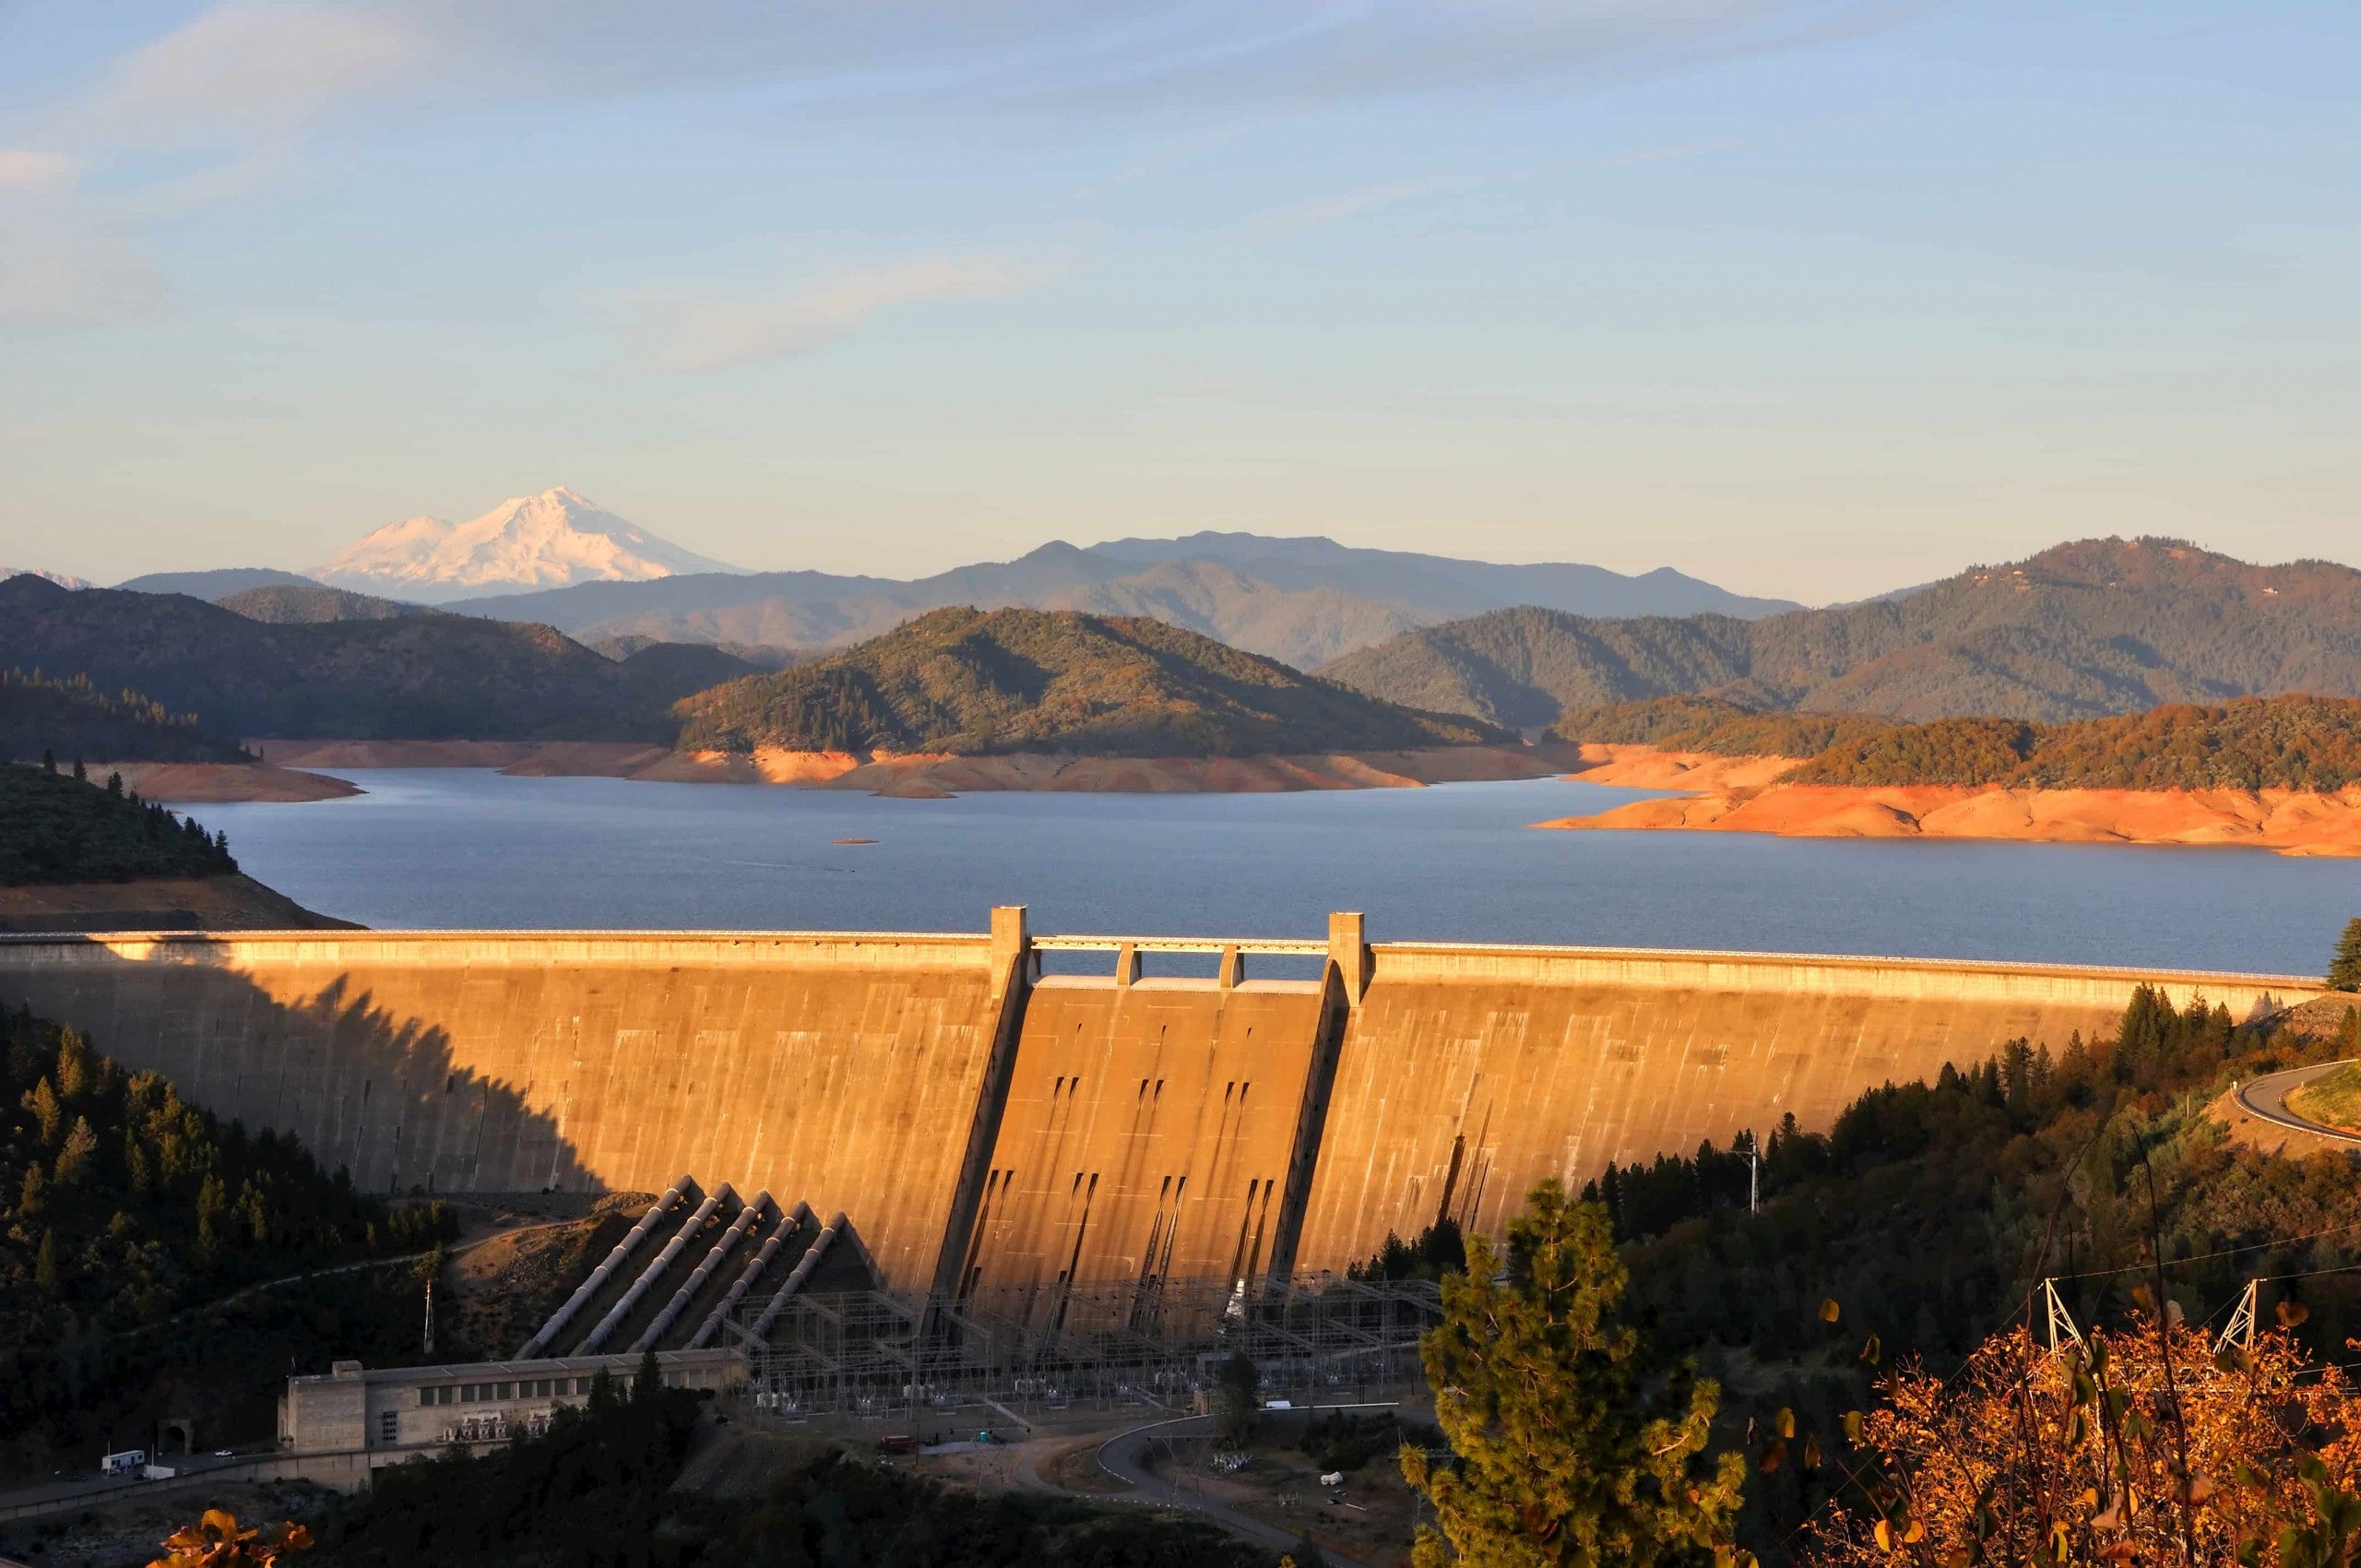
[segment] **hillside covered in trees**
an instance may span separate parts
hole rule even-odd
[[[1504,738],[1489,726],[1413,712],[1157,621],[1025,610],[937,610],[836,656],[721,686],[682,702],[680,744],[685,748],[938,752],[974,754],[1026,751],[1143,756],[1223,756],[1470,743]]]
[[[162,806],[143,802],[113,777],[105,787],[43,765],[0,764],[0,886],[229,875],[239,869],[223,837],[209,837],[194,818],[176,818]]]
[[[361,620],[386,620],[438,613],[428,607],[313,583],[255,586],[212,600],[251,620],[278,624],[310,624]]]
[[[175,712],[131,689],[110,693],[95,685],[87,675],[51,679],[37,671],[0,670],[0,760],[37,761],[46,753],[66,761],[77,757],[113,761],[243,762],[251,760],[235,740],[200,728],[196,714]]]
[[[1746,1423],[1791,1408],[1805,1427],[1833,1434],[1842,1412],[1873,1404],[1873,1382],[1915,1359],[1947,1375],[1987,1336],[2026,1318],[2036,1283],[2053,1276],[2078,1322],[2121,1321],[2135,1286],[2157,1284],[2190,1322],[2216,1333],[2247,1278],[2268,1274],[2317,1356],[2338,1360],[2361,1320],[2361,1195],[2342,1155],[2270,1155],[2234,1141],[2205,1109],[2234,1079],[2361,1051],[2361,1014],[2323,1037],[2263,1021],[2242,1023],[2200,999],[2184,1009],[2142,990],[2110,1039],[2006,1041],[1993,1056],[1946,1067],[1936,1082],[1888,1085],[1861,1095],[1824,1134],[1775,1124],[1762,1142],[1761,1212],[1748,1213],[1749,1167],[1738,1145],[1612,1170],[1584,1194],[1608,1205],[1631,1272],[1631,1310],[1667,1353],[1692,1356],[1733,1395],[1722,1415],[1725,1442],[1741,1442]],[[1767,1562],[1785,1562],[1794,1525],[1844,1484],[1843,1473],[1789,1467],[1750,1479],[1747,1535]]]
[[[1954,719],[1916,725],[1862,716],[1757,711],[1722,698],[1667,698],[1586,709],[1562,719],[1550,733],[1569,742],[1639,742],[1667,750],[1726,755],[1796,756],[1809,759],[1781,782],[1870,787],[1931,785],[2067,790],[2284,790],[2334,792],[2361,780],[2361,700],[2298,695],[2243,699],[2216,706],[2176,705],[2131,716],[2046,725],[2004,719]]]
[[[314,1366],[328,1356],[384,1350],[384,1279],[346,1277],[354,1288],[323,1296],[287,1295],[196,1332],[160,1332],[175,1314],[255,1282],[326,1265],[425,1249],[454,1229],[448,1211],[434,1204],[391,1209],[326,1172],[290,1137],[249,1134],[185,1104],[161,1076],[124,1072],[80,1035],[18,1012],[0,1013],[0,1471],[46,1471],[59,1449],[90,1450],[112,1435],[140,1436],[169,1402],[212,1423],[200,1441],[266,1436],[274,1384],[292,1353]],[[388,1305],[396,1325],[415,1342],[408,1292]]]
[[[1982,715],[2051,722],[2297,691],[2361,697],[2361,571],[2324,561],[2258,567],[2170,539],[2107,540],[2067,543],[2015,564],[1977,568],[1897,598],[1744,621],[1714,615],[1613,621],[1522,608],[1414,630],[1323,667],[1329,679],[1428,708],[1514,725],[1547,725],[1564,712],[1654,697],[1711,694],[1756,707],[1886,715],[1910,720]]]
[[[670,742],[671,703],[716,680],[718,653],[686,661],[648,648],[620,662],[604,658],[548,627],[442,614],[286,624],[266,623],[187,596],[98,589],[71,592],[35,576],[0,580],[0,667],[77,671],[101,690],[132,689],[221,733],[246,737],[466,739],[607,739]]]

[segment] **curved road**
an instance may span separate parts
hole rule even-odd
[[[2284,1102],[2287,1093],[2356,1059],[2315,1064],[2261,1075],[2239,1085],[2234,1094],[2239,1108],[2264,1121],[2338,1143],[2361,1146],[2361,1135],[2311,1121],[2287,1110]]]
[[[1124,1494],[1071,1491],[1047,1481],[1030,1464],[1021,1467],[1021,1477],[1040,1491],[1062,1497],[1096,1503],[1132,1503],[1193,1513],[1228,1531],[1283,1553],[1293,1550],[1309,1533],[1285,1531],[1200,1492],[1184,1491],[1150,1470],[1145,1461],[1145,1449],[1155,1438],[1191,1435],[1203,1431],[1214,1418],[1193,1415],[1157,1420],[1122,1431],[1102,1442],[1096,1454],[1101,1467],[1133,1489]],[[1323,1542],[1319,1547],[1324,1560],[1337,1568],[1370,1568],[1367,1564]]]

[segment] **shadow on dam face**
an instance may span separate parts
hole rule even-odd
[[[1980,1062],[2010,1039],[2107,1036],[2135,987],[2154,984],[2183,1006],[2197,994],[2249,1016],[2319,994],[2304,979],[1857,958],[1364,942],[1359,916],[1335,916],[1326,941],[1033,937],[1012,908],[994,911],[991,933],[287,932],[0,935],[0,999],[79,1028],[126,1067],[157,1071],[215,1115],[287,1133],[370,1191],[661,1190],[681,1172],[805,1196],[817,1211],[849,1214],[891,1287],[1059,1299],[1062,1287],[1133,1285],[1147,1303],[1162,1281],[1337,1271],[1445,1215],[1496,1232],[1542,1176],[1580,1182],[1602,1168],[1796,1120],[1818,1131],[1862,1089]],[[1216,955],[1216,979],[1181,980],[1143,973],[1173,951]],[[1039,976],[1042,954],[1098,952],[1097,974]],[[1247,979],[1274,954],[1320,979]]]

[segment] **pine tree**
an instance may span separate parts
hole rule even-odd
[[[54,1168],[55,1182],[61,1186],[78,1184],[90,1173],[98,1148],[98,1139],[87,1117],[77,1116],[58,1154]]]
[[[41,1143],[45,1146],[54,1145],[59,1138],[63,1124],[64,1105],[48,1077],[44,1076],[32,1090],[27,1092],[20,1100],[24,1108],[33,1113],[39,1125]]]
[[[60,1292],[63,1280],[63,1271],[58,1245],[53,1230],[44,1230],[36,1256],[34,1277],[36,1285],[43,1293],[53,1296]]]
[[[1453,1562],[1489,1568],[1615,1563],[1647,1568],[1736,1555],[1726,1547],[1745,1471],[1743,1455],[1727,1453],[1709,1467],[1699,1462],[1719,1399],[1716,1385],[1652,1366],[1641,1337],[1616,1315],[1628,1280],[1601,1204],[1575,1204],[1554,1178],[1537,1185],[1509,1229],[1506,1280],[1491,1242],[1480,1236],[1468,1239],[1468,1271],[1443,1282],[1444,1321],[1422,1340],[1422,1360],[1455,1464],[1431,1466],[1421,1450],[1406,1446],[1399,1456],[1405,1478],[1432,1503],[1439,1525],[1422,1529],[1413,1554],[1418,1568],[1441,1568]]]
[[[1241,1448],[1252,1441],[1259,1420],[1259,1372],[1251,1359],[1242,1354],[1232,1354],[1222,1365],[1217,1375],[1215,1411],[1218,1440],[1227,1447]]]
[[[2340,939],[2326,976],[2328,989],[2342,992],[2361,992],[2361,917],[2348,921]]]

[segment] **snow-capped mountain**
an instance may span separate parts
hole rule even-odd
[[[309,573],[332,586],[421,602],[442,602],[485,593],[566,587],[588,581],[639,581],[693,573],[735,573],[737,568],[693,553],[657,538],[561,485],[531,496],[512,498],[469,522],[457,524],[431,517],[411,517],[380,528]]]
[[[29,576],[40,577],[70,590],[78,590],[89,588],[91,584],[87,580],[65,574],[38,569],[0,566],[0,580],[21,576]]]

